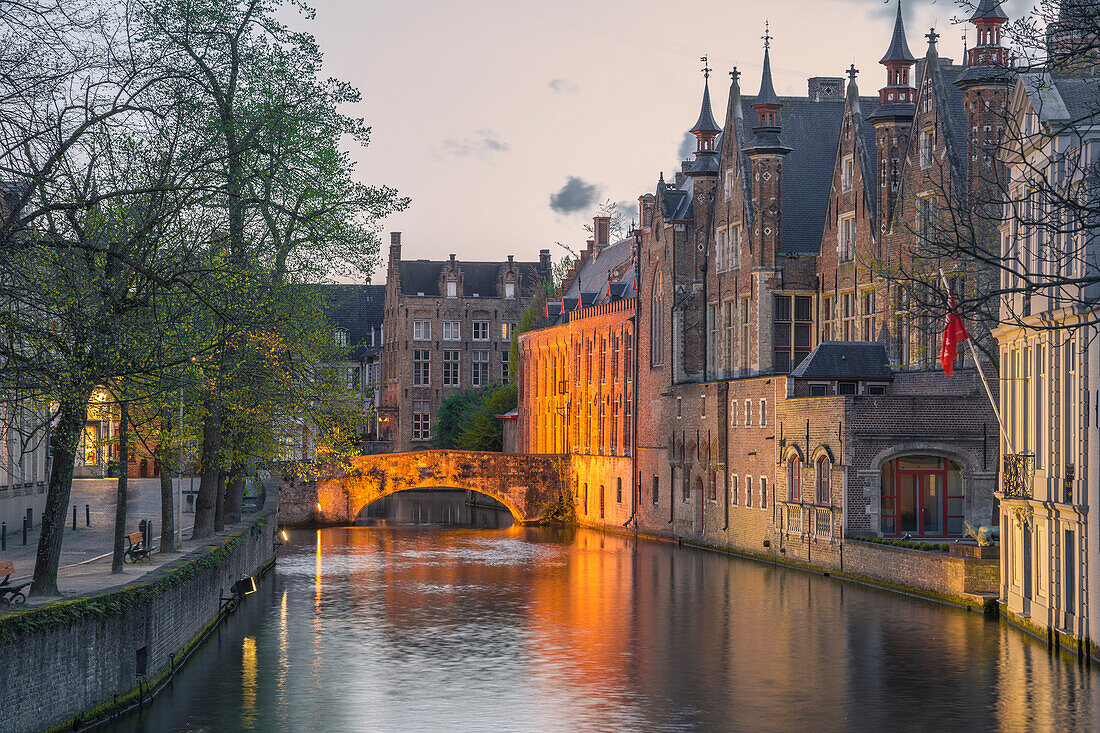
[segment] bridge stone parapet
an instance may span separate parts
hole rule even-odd
[[[280,520],[285,523],[351,523],[369,503],[397,492],[416,489],[447,488],[469,489],[493,497],[508,508],[518,523],[538,523],[560,498],[562,477],[568,475],[569,457],[452,450],[426,450],[352,457],[347,468],[337,469],[310,482],[293,481],[283,485],[280,492]]]

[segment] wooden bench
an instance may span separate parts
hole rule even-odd
[[[2,581],[0,581],[0,605],[7,606],[14,604],[20,604],[26,602],[26,596],[21,590],[30,584],[30,581],[18,584],[9,584],[9,579],[14,570],[14,563],[11,561],[0,562],[0,575],[4,576]]]
[[[141,531],[129,533],[127,537],[129,545],[125,552],[124,560],[133,563],[138,563],[148,560],[151,550],[144,546],[144,537]]]

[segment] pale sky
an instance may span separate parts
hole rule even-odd
[[[841,76],[854,61],[862,95],[874,95],[885,82],[885,69],[877,63],[889,43],[896,5],[878,0],[696,0],[692,2],[600,0],[313,0],[318,14],[310,27],[324,51],[327,72],[360,88],[364,101],[351,111],[373,128],[370,147],[354,152],[364,182],[391,185],[412,199],[409,209],[383,222],[383,264],[374,274],[374,283],[383,282],[389,230],[403,231],[403,258],[444,259],[453,251],[460,260],[536,259],[539,248],[550,248],[556,260],[564,253],[554,241],[582,247],[597,204],[606,199],[635,202],[639,195],[653,190],[661,170],[671,179],[685,133],[697,119],[702,92],[701,55],[709,54],[715,119],[723,123],[731,67],[740,68],[742,93],[755,95],[760,82],[764,20],[770,20],[774,82],[779,95],[804,95],[809,76]],[[906,32],[915,57],[924,55],[929,26],[937,26],[940,56],[962,59],[962,27],[953,23],[964,12],[949,0],[906,0]],[[550,200],[573,178],[579,179],[562,198],[569,212],[552,209]],[[1005,4],[1010,15],[1022,0]]]

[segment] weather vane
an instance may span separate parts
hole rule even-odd
[[[708,55],[704,55],[699,59],[704,65],[703,71],[705,79],[709,79],[709,74],[712,70],[708,64]]]
[[[765,23],[765,34],[761,37],[764,41],[764,48],[769,50],[770,46],[770,41],[772,38],[769,31],[769,22],[766,18]]]

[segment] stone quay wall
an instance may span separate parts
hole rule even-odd
[[[18,733],[44,730],[76,730],[103,716],[146,700],[179,666],[194,646],[224,617],[220,597],[232,595],[231,588],[239,578],[258,575],[273,563],[278,500],[269,492],[266,508],[237,525],[225,536],[211,538],[211,544],[191,551],[119,589],[44,605],[0,616],[0,709],[4,710],[2,730]]]

